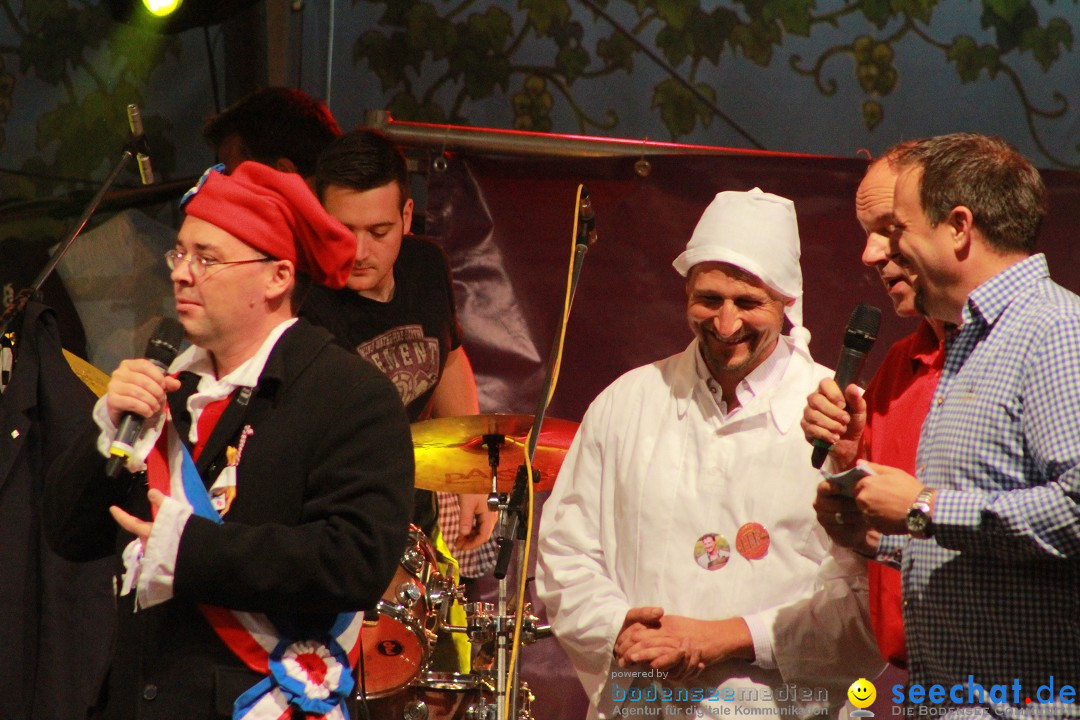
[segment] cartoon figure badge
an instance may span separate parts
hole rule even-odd
[[[699,538],[695,544],[694,552],[695,560],[700,567],[712,571],[722,569],[727,563],[730,556],[730,545],[724,536],[718,533],[707,533]]]

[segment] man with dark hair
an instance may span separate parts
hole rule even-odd
[[[914,476],[891,466],[867,463],[872,473],[853,487],[862,522],[844,513],[823,485],[817,499],[818,516],[834,538],[902,568],[911,689],[939,685],[946,690],[937,703],[973,706],[971,713],[997,717],[1069,715],[1075,706],[1063,686],[1075,687],[1080,660],[1080,633],[1077,629],[1080,543],[1080,387],[1075,357],[1080,338],[1080,299],[1051,281],[1044,255],[1031,255],[1046,207],[1046,194],[1037,169],[1001,139],[964,133],[922,140],[900,158],[893,207],[892,253],[914,286],[916,307],[929,316],[958,327],[947,339],[944,367],[920,436]]]
[[[339,288],[347,279],[355,252],[354,235],[324,211],[299,176],[246,162],[227,176],[211,170],[189,201],[174,249],[167,254],[179,320],[192,345],[174,359],[167,374],[147,358],[125,360],[113,374],[85,435],[54,463],[44,497],[47,537],[60,554],[74,561],[119,554],[125,568],[117,583],[119,631],[96,717],[112,720],[196,718],[340,717],[351,692],[363,608],[373,608],[396,570],[406,535],[414,469],[410,429],[395,389],[374,367],[333,344],[330,334],[295,316],[296,275],[305,274],[318,284]],[[147,418],[124,469],[114,479],[105,470],[110,443],[127,412]]]
[[[411,420],[477,414],[479,410],[475,379],[461,339],[447,259],[439,246],[410,234],[414,203],[410,196],[406,160],[388,137],[372,129],[358,129],[336,139],[321,153],[313,182],[317,195],[330,214],[342,221],[357,237],[357,255],[345,288],[335,291],[314,289],[302,311],[304,316],[332,331],[342,344],[358,352],[390,376],[402,396]],[[486,506],[486,496],[439,493],[439,523],[465,577],[480,577],[492,568],[495,558],[494,544],[488,542],[496,517]],[[417,492],[417,521],[431,505],[430,496]],[[429,535],[435,524],[431,509],[422,525]]]
[[[314,174],[318,153],[342,132],[326,106],[298,89],[282,87],[271,87],[255,91],[206,121],[202,133],[216,150],[218,161],[226,165],[226,172],[231,172],[243,161],[254,160],[284,172],[295,172],[308,179]]]

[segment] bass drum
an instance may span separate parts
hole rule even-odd
[[[415,526],[410,526],[407,543],[397,572],[379,602],[375,613],[367,612],[361,633],[362,645],[362,682],[357,684],[357,692],[370,699],[388,696],[405,689],[426,667],[441,624],[451,584],[439,573],[434,548],[422,531]]]

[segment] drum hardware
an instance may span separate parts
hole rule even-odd
[[[501,634],[511,638],[514,634],[515,622],[515,615],[498,616],[494,611],[495,607],[493,603],[479,602],[465,603],[467,618],[467,626],[442,625],[442,630],[446,632],[467,634],[470,641],[475,644],[489,643]],[[531,645],[537,640],[552,636],[551,625],[540,623],[539,618],[532,614],[531,603],[526,603],[524,612],[521,639],[522,645]]]
[[[420,572],[427,558],[420,548],[414,545],[406,549],[402,558],[401,563],[411,574],[416,575]]]
[[[450,607],[454,602],[464,603],[466,599],[465,589],[464,585],[455,584],[448,578],[440,578],[434,581],[428,589],[428,602],[433,606],[441,609],[441,619],[444,623]]]
[[[474,674],[467,674],[431,672],[422,674],[406,691],[410,698],[397,707],[389,708],[388,717],[379,720],[436,720],[440,718],[447,720],[497,720],[497,705],[492,701],[493,691],[492,684],[488,678]],[[535,698],[527,683],[521,682],[517,696],[518,713],[515,720],[532,720],[531,706]]]

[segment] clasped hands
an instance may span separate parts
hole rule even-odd
[[[700,620],[682,616],[668,615],[660,607],[636,607],[629,610],[614,644],[613,653],[619,667],[625,668],[638,665],[666,672],[668,679],[681,680],[694,677],[710,665],[729,659],[754,660],[753,641],[746,623],[739,617],[720,620]]]

